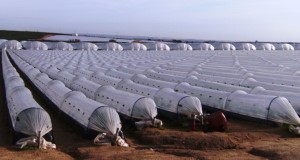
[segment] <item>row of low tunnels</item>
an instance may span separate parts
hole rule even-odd
[[[256,94],[252,94],[252,91],[235,89],[224,85],[223,87],[233,91],[219,91],[212,89],[202,88],[200,79],[206,76],[210,82],[216,80],[228,83],[235,83],[234,79],[225,77],[233,74],[222,74],[223,78],[210,75],[209,69],[203,70],[200,65],[196,67],[188,66],[190,63],[196,63],[200,60],[187,58],[178,59],[179,53],[174,53],[173,58],[169,55],[161,53],[156,54],[157,58],[150,60],[146,57],[154,55],[140,55],[135,52],[125,52],[121,55],[114,55],[125,59],[108,56],[114,52],[104,54],[100,54],[96,52],[90,52],[90,54],[83,54],[87,51],[72,51],[68,52],[56,51],[8,50],[9,54],[17,65],[40,91],[62,111],[72,118],[81,126],[89,129],[100,134],[105,133],[110,139],[114,138],[120,141],[120,145],[124,145],[122,138],[119,134],[121,130],[121,123],[118,114],[138,120],[138,124],[150,121],[151,125],[162,125],[161,121],[155,118],[158,111],[166,111],[175,115],[182,114],[188,116],[195,114],[202,115],[202,110],[201,103],[206,106],[221,110],[254,118],[288,124],[299,125],[300,121],[298,116],[299,110],[293,107],[288,100],[282,97],[278,97],[277,93]],[[111,57],[112,65],[105,64],[107,60],[102,60],[108,57]],[[130,58],[134,58],[136,65],[129,66]],[[14,74],[13,70],[3,71],[4,75]],[[177,61],[186,64],[187,66],[175,65]],[[244,84],[243,79],[237,79],[237,84]],[[233,58],[234,64],[238,65],[239,61],[237,58]],[[8,59],[6,55],[6,51],[3,51],[3,59]],[[29,136],[39,137],[39,132],[35,132],[35,134]],[[20,85],[14,81],[10,81],[14,85]],[[208,55],[206,61],[214,56]],[[10,116],[16,120],[18,115]],[[207,82],[210,86],[216,86],[214,85]],[[187,59],[192,61],[183,62]],[[14,98],[18,101],[23,99]],[[297,95],[286,95],[292,97]],[[17,104],[22,106],[22,102]],[[186,69],[187,73],[182,72]],[[127,57],[129,61],[125,61]],[[13,94],[6,94],[10,96]]]
[[[122,133],[120,119],[118,113],[128,119],[134,120],[137,127],[154,126],[158,127],[162,125],[161,121],[155,118],[157,114],[157,108],[156,103],[152,98],[115,89],[114,87],[105,85],[103,86],[92,82],[82,77],[76,77],[64,71],[60,71],[54,67],[48,66],[47,71],[42,68],[34,67],[12,52],[10,52],[10,55],[18,67],[31,81],[39,90],[45,96],[62,112],[85,130],[93,133],[96,137],[94,143],[101,143],[104,137],[110,141],[120,146],[128,146],[125,141]],[[56,147],[51,143],[51,139],[45,139],[46,135],[51,137],[52,124],[49,115],[39,105],[39,110],[43,110],[45,115],[37,114],[27,111],[30,110],[37,110],[36,103],[31,96],[34,105],[31,103],[28,104],[28,98],[17,92],[10,93],[8,90],[6,93],[7,100],[11,99],[17,104],[12,104],[8,100],[8,107],[11,118],[14,131],[23,135],[22,137],[15,137],[18,141],[15,143],[24,146],[30,143],[37,145],[37,139],[43,141],[42,148]],[[174,101],[175,103],[167,106],[173,108],[167,111],[174,115],[183,114],[189,116],[193,113],[200,115],[202,114],[201,104],[199,99],[180,93],[171,93],[176,97],[166,97],[161,101]],[[3,49],[3,59],[5,62],[3,66],[6,70],[2,70],[6,80],[9,76],[19,75],[11,64],[5,51]],[[11,85],[17,87],[24,85],[23,79],[17,81],[7,80],[6,87]],[[188,111],[177,109],[179,103],[185,107],[192,108]],[[197,102],[192,106],[185,106],[187,99]],[[21,112],[25,112],[30,119],[25,120],[21,118]],[[15,127],[18,122],[26,121],[26,124],[21,123],[21,130]],[[168,90],[162,90],[159,92],[164,92],[168,95]],[[19,91],[24,94],[25,93],[32,94],[27,91]],[[72,76],[71,80],[67,75]],[[22,95],[22,99],[17,97]],[[16,107],[19,111],[15,112]],[[10,64],[8,68],[6,64]],[[46,127],[48,130],[44,131]],[[97,139],[99,137],[102,139]]]
[[[50,42],[28,41],[23,41],[19,42],[15,40],[8,40],[0,39],[0,49],[16,49],[39,50],[91,50],[122,51],[122,50],[143,51],[152,50],[161,51],[184,50],[182,51],[201,50],[207,51],[212,50],[226,50],[230,51],[235,50],[248,50],[246,51],[255,50],[265,50],[269,51],[276,50],[280,50],[291,51],[300,49],[300,45],[296,44],[292,45],[287,43],[257,43],[253,44],[249,43],[197,43],[174,43],[154,42],[150,42],[142,43],[138,42],[126,43],[117,43],[113,42],[103,43],[98,43],[82,42],[78,43],[56,42]]]

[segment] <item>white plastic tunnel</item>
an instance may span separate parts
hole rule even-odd
[[[177,115],[182,115],[190,117],[192,114],[197,115],[201,115],[202,113],[202,108],[200,100],[198,98],[181,93],[175,92],[173,89],[167,88],[160,89],[147,86],[135,83],[131,80],[127,79],[125,79],[118,83],[117,89],[137,94],[152,98],[153,98],[159,110],[157,111],[161,111],[161,110],[169,112],[170,114]],[[161,114],[163,113],[158,113]]]
[[[22,49],[22,44],[19,42],[15,40],[11,40],[3,42],[0,46],[1,49],[7,49],[18,50]]]
[[[238,90],[231,93],[229,92],[219,91],[198,87],[192,86],[185,82],[183,82],[176,86],[176,89],[178,92],[185,93],[192,95],[196,95],[201,101],[203,105],[233,113],[248,117],[249,117],[287,124],[300,125],[300,120],[297,114],[291,105],[286,98],[282,97],[273,96],[267,95],[261,95],[247,94],[246,92]]]
[[[130,44],[130,50],[135,51],[146,51],[147,49],[147,48],[144,44],[135,42],[134,42]]]
[[[286,44],[281,44],[279,49],[278,47],[279,50],[291,51],[294,51],[295,50],[293,46],[289,44],[285,43]]]
[[[215,48],[212,44],[206,43],[199,43],[201,44],[197,44],[193,45],[193,49],[196,50],[200,50],[204,51],[215,50]]]
[[[44,43],[43,42],[33,41],[35,42],[30,42],[28,47],[26,47],[26,49],[33,50],[48,50],[48,46]]]
[[[275,46],[273,44],[269,43],[264,43],[260,44],[257,44],[257,48],[256,46],[257,50],[265,50],[269,51],[276,50]]]
[[[112,42],[108,42],[110,43],[107,43],[106,48],[107,51],[122,51],[123,49],[123,48],[120,44]]]
[[[0,39],[0,47],[1,45],[1,44],[7,41],[6,39]]]
[[[121,121],[118,114],[114,108],[106,106],[102,106],[94,110],[89,119],[88,125],[88,129],[89,128],[102,133],[107,133],[111,135],[115,135],[117,132],[118,129],[120,131],[122,126],[121,125]]]
[[[121,124],[119,116],[115,109],[113,108],[98,102],[92,100],[87,98],[86,97],[83,93],[76,91],[71,91],[64,95],[62,104],[61,107],[65,113],[69,115],[83,126],[98,132],[102,133],[106,133],[110,135],[115,135],[117,131],[117,129],[121,130]]]
[[[41,136],[43,136],[52,130],[52,125],[50,117],[48,113],[41,108],[33,98],[30,91],[25,87],[23,86],[13,88],[10,92],[8,96],[7,94],[8,99],[7,103],[8,103],[10,114],[14,130],[21,133],[28,135],[35,136],[39,136],[39,131]]]
[[[96,98],[97,101],[107,104],[111,106],[115,106],[114,108],[120,113],[133,118],[135,119],[146,120],[150,120],[154,119],[157,115],[157,108],[155,102],[150,98],[129,93],[125,92],[120,92],[113,87],[108,85],[107,85],[100,87],[97,92],[98,94]]]
[[[236,45],[237,50],[244,50],[248,51],[252,50],[256,50],[256,48],[253,44],[249,43],[243,43]]]
[[[109,135],[116,135],[117,130],[121,131],[121,124],[119,116],[113,108],[103,104],[87,98],[84,94],[80,92],[72,91],[66,87],[61,81],[55,80],[51,80],[45,73],[40,73],[35,76],[34,84],[41,87],[37,87],[59,108],[59,109],[68,115],[82,126],[85,128],[91,129],[98,132],[102,133],[106,133]],[[28,72],[24,73],[28,75]],[[44,85],[42,84],[47,83]]]
[[[161,51],[170,51],[170,47],[165,43],[161,42],[154,42],[152,43],[147,43],[145,44],[148,50]]]
[[[191,96],[181,93],[175,92],[173,89],[169,88],[162,88],[164,89],[160,89],[156,94],[155,93],[154,100],[159,108],[169,112],[179,114],[177,115],[182,115],[190,117],[192,117],[192,115],[202,115],[202,106],[200,100],[196,97]]]
[[[177,44],[169,44],[169,45],[172,51],[173,50],[178,50],[185,51],[189,51],[193,50],[192,46],[186,43],[179,43]]]
[[[98,50],[98,46],[92,43],[84,42],[80,43],[79,43],[77,47],[78,50],[87,50],[90,51],[88,50],[97,51]]]
[[[136,83],[152,87],[159,88],[176,88],[174,87],[178,84],[176,83],[168,82],[160,80],[153,79],[149,78],[146,76],[142,74],[139,74],[135,75],[130,79]]]
[[[246,92],[240,91],[236,91],[234,92],[228,96],[226,103],[225,109],[229,111],[233,111],[239,114],[266,120],[287,124],[300,125],[300,120],[297,114],[292,106],[286,98],[282,97],[273,96],[267,95],[263,95],[265,96],[259,95],[247,94]]]
[[[73,46],[71,44],[64,42],[56,42],[58,43],[54,44],[53,50],[59,50],[68,51],[72,51],[73,50]]]
[[[216,48],[216,50],[228,50],[226,51],[236,50],[236,48],[233,44],[229,43],[223,43],[219,44]]]

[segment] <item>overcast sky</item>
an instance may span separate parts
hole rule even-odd
[[[44,31],[58,32],[107,34],[151,36],[178,38],[190,38],[210,40],[248,40],[252,41],[256,40],[265,41],[296,41],[300,42],[300,22],[299,18],[300,14],[300,0],[0,0],[1,4],[0,11],[0,29]]]

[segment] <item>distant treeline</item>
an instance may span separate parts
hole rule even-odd
[[[21,41],[24,40],[39,40],[45,36],[50,35],[57,35],[60,33],[54,33],[40,32],[24,31],[14,31],[0,30],[0,39],[15,40]]]

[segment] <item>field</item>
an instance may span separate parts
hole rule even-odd
[[[95,146],[92,139],[88,138],[79,131],[78,127],[67,119],[56,110],[54,110],[52,105],[30,81],[23,73],[21,76],[25,81],[26,85],[31,91],[35,99],[50,114],[53,126],[53,132],[57,149],[39,150],[28,147],[24,149],[19,149],[14,146],[13,141],[13,132],[10,121],[8,110],[6,106],[5,90],[1,71],[0,78],[0,159],[82,159],[148,159],[152,160],[159,159],[252,159],[300,159],[300,137],[289,132],[286,125],[282,125],[268,124],[263,121],[252,121],[231,117],[227,114],[229,130],[225,132],[216,132],[192,131],[178,122],[162,117],[157,117],[165,122],[163,128],[149,128],[142,130],[136,130],[134,126],[128,121],[122,119],[122,128],[128,143],[131,147],[125,148],[114,146]],[[38,39],[51,33],[20,32],[0,31],[0,37],[6,39],[15,39],[19,40]],[[271,61],[278,62],[282,62],[291,68],[298,66],[296,51],[294,52],[295,60],[285,59],[286,54],[282,54],[286,61],[279,60],[271,57]],[[242,54],[236,52],[242,65],[248,63],[255,66],[257,60],[252,58],[251,62]],[[114,56],[110,57],[113,52],[102,53],[109,58],[102,62],[108,67],[114,64]],[[227,59],[222,56],[220,60],[230,64],[237,60]],[[292,85],[298,85],[297,81],[281,81],[284,83],[292,83]],[[212,61],[211,66],[220,64],[217,62]],[[0,65],[0,69],[2,72],[2,65]],[[200,69],[196,72],[202,73]],[[207,74],[204,69],[203,74]],[[260,74],[254,70],[253,72]],[[250,90],[246,87],[245,90]]]
[[[50,111],[53,124],[55,140],[57,146],[57,150],[46,150],[26,149],[20,150],[15,148],[12,143],[12,138],[13,134],[10,128],[9,118],[4,102],[4,95],[1,93],[0,123],[1,121],[0,134],[0,159],[93,159],[183,159],[274,159],[298,159],[299,155],[300,142],[300,138],[292,135],[284,128],[274,127],[268,125],[245,121],[237,119],[229,119],[229,131],[225,132],[212,132],[205,133],[200,131],[190,132],[183,129],[174,127],[170,121],[166,122],[166,126],[163,129],[151,128],[141,131],[136,131],[131,129],[132,126],[128,126],[124,123],[125,132],[127,140],[130,144],[130,148],[122,148],[114,146],[94,146],[91,140],[83,138],[81,134],[76,133],[76,128],[72,126],[60,117],[56,115],[54,111]],[[42,104],[44,104],[42,98],[35,94],[35,98]],[[3,91],[3,85],[1,85],[1,91]],[[26,84],[31,87],[29,83]]]
[[[84,136],[78,132],[76,127],[66,120],[55,111],[50,109],[49,103],[35,90],[33,85],[27,80],[26,85],[33,93],[36,100],[43,106],[47,106],[46,110],[50,113],[54,130],[55,142],[57,146],[57,150],[39,150],[28,148],[21,150],[15,148],[12,143],[13,134],[10,127],[9,116],[5,103],[4,91],[2,77],[1,84],[0,137],[0,159],[99,159],[298,159],[299,155],[300,142],[300,138],[288,132],[287,128],[283,126],[272,126],[262,123],[245,121],[245,120],[229,118],[229,130],[225,132],[208,132],[196,131],[192,132],[170,120],[164,119],[164,127],[160,129],[156,128],[150,128],[140,131],[135,130],[127,121],[123,121],[123,129],[130,147],[124,148],[113,146],[94,146],[91,139],[83,138]],[[26,78],[23,74],[22,78],[26,80]]]

